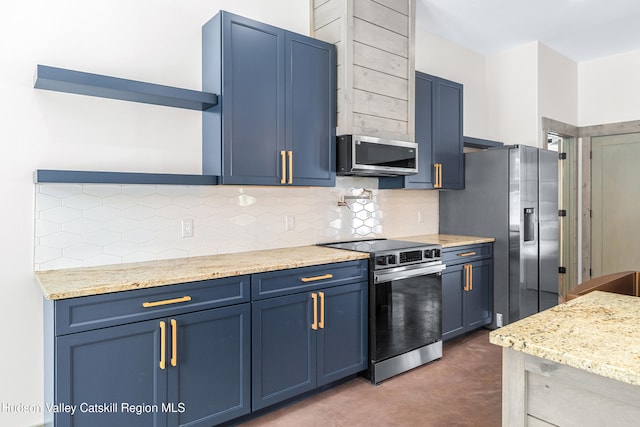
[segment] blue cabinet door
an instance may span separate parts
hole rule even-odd
[[[465,332],[465,316],[464,312],[465,304],[465,293],[464,289],[465,277],[464,265],[461,264],[457,265],[448,265],[442,274],[442,326],[443,340],[447,340]]]
[[[186,425],[208,427],[250,413],[250,304],[245,304],[187,314],[168,319],[170,343],[168,358],[168,402],[167,413],[170,426]]]
[[[285,139],[285,127],[284,106],[285,92],[284,45],[285,31],[281,29],[231,14],[223,13],[222,34],[222,101],[220,105],[222,112],[222,175],[221,180],[223,184],[249,184],[280,185],[281,158],[280,153],[284,149]]]
[[[464,189],[463,124],[463,88],[461,84],[436,77],[436,94],[434,98],[433,147],[433,163],[441,164],[441,189]]]
[[[55,338],[55,367],[54,371],[55,391],[55,402],[46,402],[75,405],[77,409],[73,417],[68,413],[60,412],[55,415],[55,425],[59,427],[66,426],[82,427],[141,426],[151,426],[158,427],[166,425],[166,415],[159,411],[153,410],[154,406],[159,409],[166,400],[166,364],[164,370],[160,367],[162,339],[160,321],[148,321],[62,336]],[[113,408],[107,404],[115,404],[115,411],[99,412],[99,405],[108,410]],[[136,413],[137,408],[141,408],[141,414]]]
[[[464,189],[463,122],[463,85],[458,83],[416,71],[415,76],[415,141],[419,144],[418,161],[418,173],[414,175],[379,179],[379,189],[399,188],[426,189],[440,188],[445,189]],[[438,171],[436,163],[441,170],[441,177],[436,177]],[[441,180],[441,186],[435,186]]]
[[[472,281],[471,289],[466,296],[467,301],[466,312],[467,313],[466,326],[468,330],[476,329],[491,323],[493,314],[492,304],[493,302],[493,260],[489,259],[471,263]]]
[[[252,409],[255,411],[313,389],[316,385],[315,357],[316,351],[315,332],[312,328],[314,307],[310,293],[300,293],[291,295],[257,301],[252,303]]]
[[[285,68],[286,84],[286,149],[291,152],[292,174],[291,181],[292,185],[317,186],[335,186],[335,169],[336,61],[335,47],[327,43],[290,32],[286,32],[286,64]]]
[[[203,174],[219,175],[221,184],[333,186],[335,182],[334,152],[335,148],[336,106],[336,62],[335,47],[331,44],[222,11],[203,26],[203,88],[220,94],[218,104],[203,112]]]
[[[367,368],[368,341],[367,326],[368,282],[362,282],[355,284],[340,286],[323,290],[323,328],[318,329],[317,359],[318,387],[364,370]]]

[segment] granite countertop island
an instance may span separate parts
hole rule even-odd
[[[490,332],[490,342],[503,347],[503,425],[511,427],[542,421],[555,425],[635,425],[640,416],[640,297],[595,291]]]

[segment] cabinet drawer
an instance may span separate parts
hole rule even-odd
[[[468,263],[477,260],[492,257],[493,255],[493,243],[486,243],[484,244],[476,244],[443,249],[442,258],[443,256],[443,262],[447,265],[454,265],[460,263]]]
[[[249,291],[250,275],[209,280],[145,289],[128,291],[92,296],[67,299],[54,301],[55,336],[151,319],[235,304],[249,301]]]
[[[368,280],[368,260],[353,261],[290,269],[257,274],[252,276],[252,299],[257,300],[323,288]]]

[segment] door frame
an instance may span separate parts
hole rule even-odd
[[[592,246],[591,225],[591,213],[592,209],[591,196],[591,153],[593,137],[609,136],[632,133],[640,133],[640,120],[577,127],[555,120],[542,117],[542,134],[544,139],[541,146],[547,148],[547,133],[556,133],[560,135],[574,137],[576,142],[575,147],[578,151],[577,157],[579,165],[577,169],[578,181],[581,185],[581,191],[576,191],[577,202],[576,206],[580,206],[581,213],[578,218],[575,234],[578,240],[579,250],[578,256],[579,274],[575,276],[581,281],[585,281],[591,279],[591,252]]]
[[[576,282],[574,286],[583,281],[582,277],[579,273],[581,268],[580,255],[580,241],[579,237],[580,221],[579,212],[584,212],[584,209],[579,209],[580,195],[576,186],[579,181],[580,159],[580,153],[579,128],[550,118],[542,117],[542,134],[544,139],[541,146],[548,150],[548,134],[555,134],[563,138],[572,138],[574,142],[570,148],[571,152],[568,158],[575,159],[576,167],[570,168],[573,172],[570,182],[574,183],[572,190],[573,205],[577,208],[572,212],[567,212],[567,214],[572,216],[572,221],[567,222],[573,226],[569,231],[569,235],[573,236],[572,240],[570,244],[577,255],[578,260],[572,264],[572,272],[566,276],[575,278]],[[563,298],[563,290],[559,288],[559,295]],[[561,278],[559,283],[563,283]]]

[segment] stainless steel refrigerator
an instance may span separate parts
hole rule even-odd
[[[493,328],[508,324],[558,304],[559,271],[558,254],[559,249],[558,196],[558,153],[521,145],[496,148],[465,154],[465,190],[440,192],[440,233],[494,237],[494,269]]]

